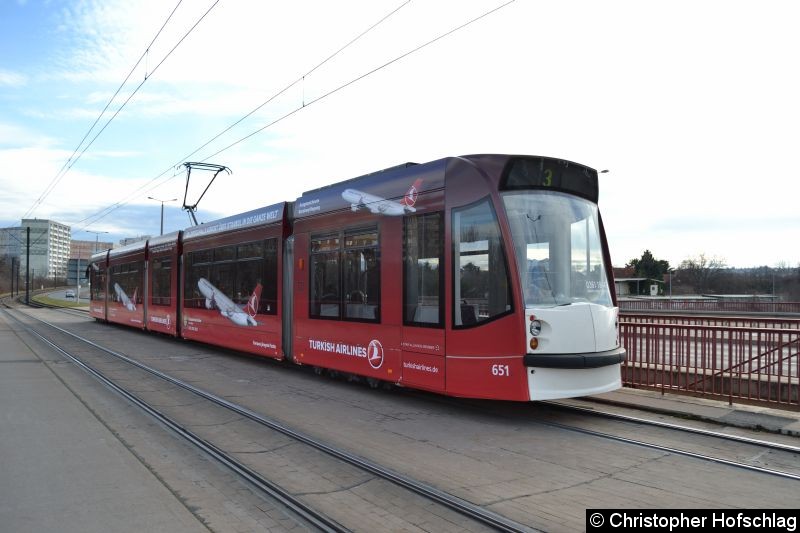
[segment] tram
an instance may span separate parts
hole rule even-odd
[[[385,382],[457,397],[526,401],[573,397],[610,391],[621,387],[621,366],[626,354],[619,341],[617,308],[608,247],[598,207],[598,175],[594,169],[566,160],[535,156],[477,155],[447,158],[423,164],[405,164],[307,192],[294,201],[278,203],[93,256],[89,266],[91,285],[90,315],[98,319],[286,361],[361,377],[373,385]]]

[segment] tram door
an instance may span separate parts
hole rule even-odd
[[[403,217],[403,331],[401,343],[402,361],[402,382],[408,385],[435,391],[444,391],[445,387],[444,274],[444,217],[442,211]]]
[[[448,212],[451,218],[449,254],[452,274],[449,283],[450,315],[447,319],[447,369],[446,388],[448,394],[514,400],[527,399],[527,375],[521,364],[521,348],[524,337],[519,313],[515,310],[508,256],[496,208],[491,196],[487,195],[482,198],[450,208]]]

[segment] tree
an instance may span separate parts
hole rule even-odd
[[[655,259],[651,251],[645,250],[640,259],[631,259],[626,266],[634,268],[635,276],[640,277],[663,281],[664,275],[669,271],[670,266],[668,261]]]
[[[681,277],[684,281],[692,285],[696,294],[701,294],[706,293],[721,272],[726,266],[724,259],[715,257],[707,257],[703,252],[698,256],[685,259],[680,265]]]

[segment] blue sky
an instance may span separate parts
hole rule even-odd
[[[44,199],[39,200],[178,1],[0,0],[0,226],[17,225],[24,214],[71,224],[74,238],[93,240],[95,235],[78,230],[109,231],[109,238],[158,233],[160,204],[146,198],[183,199],[183,173],[173,168],[224,129],[287,86],[400,5],[396,13],[295,86],[188,159],[201,160],[292,111],[297,112],[207,161],[229,166],[234,174],[219,177],[199,206],[198,219],[206,221],[297,197],[306,190],[407,161],[423,162],[451,155],[490,152],[544,155],[574,160],[610,172],[601,176],[600,203],[615,265],[622,265],[646,249],[674,264],[701,253],[723,259],[731,266],[800,264],[797,154],[800,118],[800,74],[796,67],[800,36],[794,27],[800,11],[795,2],[679,1],[668,5],[629,1],[518,1],[324,99],[318,97],[433,38],[504,3],[496,0],[293,2],[243,0],[184,0],[99,124],[103,124],[145,78],[143,86]],[[190,225],[175,201],[166,205],[165,232]],[[213,4],[211,10],[168,58],[167,54]],[[123,206],[100,218],[106,208],[121,202]]]

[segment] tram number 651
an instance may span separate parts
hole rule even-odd
[[[493,376],[503,377],[510,376],[510,370],[508,365],[493,364],[491,372]]]

